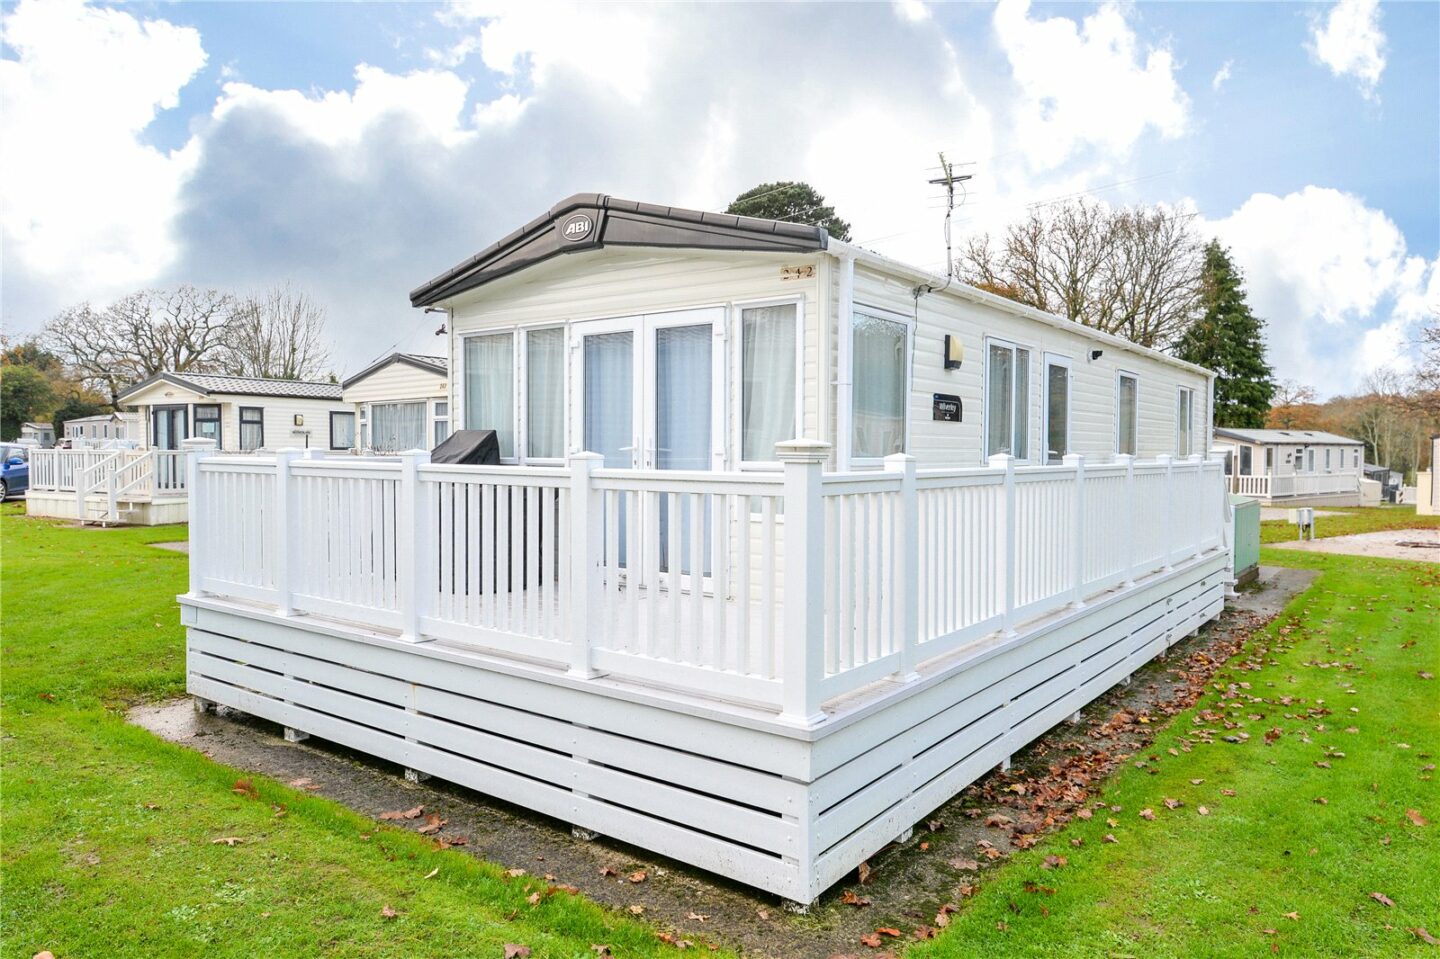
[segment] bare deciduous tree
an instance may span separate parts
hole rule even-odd
[[[1199,301],[1203,243],[1189,223],[1191,217],[1160,208],[1112,209],[1098,202],[1082,200],[1032,209],[1025,219],[1010,226],[999,242],[987,235],[973,236],[961,251],[956,266],[962,278],[973,285],[1151,347],[1169,347],[1196,318]]]
[[[85,384],[105,393],[113,404],[122,388],[162,371],[216,371],[222,359],[235,302],[229,293],[185,285],[171,290],[140,290],[99,311],[87,303],[65,310],[49,321],[41,334],[43,340]]]
[[[307,294],[286,284],[243,299],[237,306],[229,331],[223,364],[226,371],[233,374],[278,379],[315,379],[328,373],[329,353],[324,334],[326,309]]]

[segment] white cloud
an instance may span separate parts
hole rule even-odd
[[[327,91],[317,95],[296,90],[268,90],[237,82],[226,83],[211,115],[219,122],[235,111],[267,110],[299,133],[332,148],[356,146],[369,131],[386,120],[399,118],[413,129],[419,137],[453,147],[474,134],[461,124],[469,86],[451,71],[436,70],[397,75],[363,63],[355,69],[355,91]],[[513,108],[491,107],[501,115],[513,112]]]
[[[1021,132],[1030,148],[1029,159],[1039,170],[1057,166],[1082,145],[1093,145],[1115,154],[1127,153],[1149,128],[1166,137],[1178,137],[1188,129],[1189,101],[1176,78],[1177,63],[1169,48],[1141,44],[1119,4],[1108,2],[1078,24],[1066,16],[1056,16],[1041,20],[1030,18],[1028,0],[1002,0],[994,15],[994,25],[1001,47],[1007,55],[1022,96]]]
[[[159,111],[176,107],[180,91],[207,61],[198,32],[160,20],[142,20],[122,10],[83,6],[74,0],[25,0],[3,17],[4,39],[17,58],[0,60],[0,84],[5,106],[0,115],[0,219],[7,259],[21,266],[31,283],[64,285],[71,301],[142,284],[168,266],[179,253],[172,230],[182,188],[197,159],[192,146],[170,152],[142,143],[142,135]]]
[[[1211,83],[1212,90],[1217,91],[1231,78],[1232,72],[1233,60],[1226,60],[1213,76]]]
[[[1244,272],[1251,303],[1267,322],[1270,357],[1280,376],[1305,381],[1327,394],[1354,390],[1366,374],[1383,365],[1404,365],[1414,326],[1428,308],[1440,307],[1440,265],[1410,253],[1401,230],[1381,211],[1368,207],[1359,197],[1333,189],[1311,186],[1285,196],[1255,194],[1227,217],[1200,225],[1230,247]]]
[[[930,19],[932,14],[927,4],[921,0],[893,0],[893,6],[898,16],[909,23],[919,23]]]
[[[1354,77],[1363,95],[1372,98],[1386,65],[1386,38],[1380,26],[1380,9],[1378,0],[1340,0],[1322,21],[1318,17],[1312,20],[1308,48],[1314,57],[1330,69],[1336,77]]]

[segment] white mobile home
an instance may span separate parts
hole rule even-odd
[[[21,432],[17,442],[22,444],[42,448],[49,448],[53,446],[55,441],[54,427],[51,423],[33,422],[23,422],[21,428]]]
[[[1247,429],[1218,427],[1214,430],[1216,448],[1225,451],[1232,492],[1257,498],[1263,503],[1288,506],[1315,505],[1360,506],[1360,483],[1364,476],[1364,444],[1358,440],[1322,431],[1290,429]]]
[[[148,525],[186,521],[187,491],[181,449],[187,438],[209,439],[221,451],[243,453],[278,447],[331,450],[333,428],[340,432],[347,450],[352,443],[354,410],[343,403],[339,383],[278,380],[204,373],[159,373],[120,392],[118,402],[133,409],[135,450],[78,449],[49,451],[33,460],[26,512],[35,515]]]
[[[181,600],[188,633],[188,687],[201,703],[220,703],[392,760],[806,903],[959,790],[1221,611],[1230,574],[1223,464],[1201,457],[1209,443],[1211,376],[1205,370],[834,241],[815,227],[578,195],[411,293],[412,304],[449,312],[449,406],[464,427],[497,431],[504,466],[437,465],[417,451],[395,458],[191,454],[191,589]]]
[[[358,431],[352,434],[352,444],[361,449],[382,453],[434,448],[450,435],[448,367],[447,357],[396,352],[389,355],[342,382],[344,402],[353,406],[358,420]]]
[[[95,445],[118,441],[139,441],[139,415],[112,412],[67,420],[62,426],[64,438],[71,441],[74,446]]]

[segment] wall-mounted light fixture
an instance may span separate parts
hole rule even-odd
[[[1099,359],[1103,356],[1103,350],[1099,349],[1090,350],[1089,357],[1090,361],[1093,362]]]
[[[304,424],[304,419],[303,414],[294,414],[293,419],[293,425],[297,427],[302,427]]]
[[[963,345],[958,336],[947,334],[944,339],[943,368],[948,370],[961,368],[963,360]]]

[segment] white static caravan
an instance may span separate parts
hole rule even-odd
[[[140,526],[187,521],[187,481],[181,449],[188,438],[212,440],[221,451],[248,453],[267,448],[288,447],[330,450],[333,413],[354,414],[342,401],[339,383],[278,380],[204,373],[161,372],[120,392],[118,402],[133,409],[135,450],[76,449],[48,451],[32,461],[27,510],[29,514]]]
[[[461,426],[498,432],[504,466],[430,465],[426,457],[314,459],[289,452],[258,459],[192,453],[191,590],[181,600],[188,633],[188,688],[200,704],[219,703],[435,775],[796,900],[808,903],[969,783],[1220,613],[1231,574],[1223,464],[1207,459],[1211,377],[1205,370],[835,242],[815,227],[660,207],[582,194],[412,293],[412,304],[450,312],[450,401]]]
[[[51,448],[55,442],[54,426],[50,423],[32,422],[23,422],[21,428],[21,432],[17,442],[24,445],[42,448]]]
[[[448,367],[446,357],[397,352],[389,355],[342,382],[343,400],[354,407],[354,416],[358,417],[358,430],[352,431],[349,443],[334,448],[355,448],[380,453],[394,453],[416,449],[432,449],[450,435]],[[342,438],[332,433],[332,442],[340,443]]]
[[[1249,429],[1216,427],[1215,447],[1227,453],[1227,468],[1232,492],[1256,498],[1266,505],[1285,506],[1361,506],[1361,481],[1364,477],[1364,444],[1359,440],[1322,431],[1293,429]]]
[[[117,441],[139,441],[139,417],[116,412],[69,419],[63,425],[64,438],[71,441],[73,446],[100,445]]]

